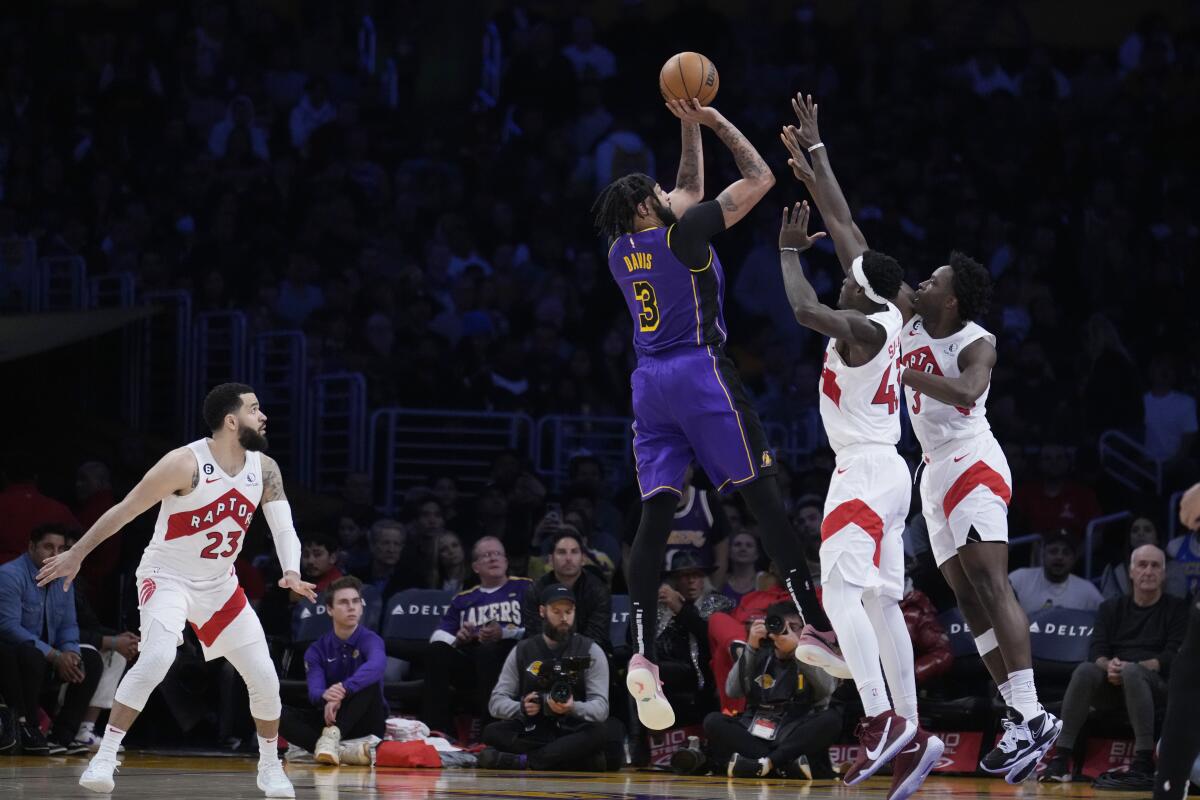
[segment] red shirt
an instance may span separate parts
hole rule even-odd
[[[47,523],[58,523],[74,530],[81,530],[80,523],[65,505],[41,493],[32,481],[8,485],[0,494],[0,563],[7,563],[28,551],[32,529]]]
[[[1050,495],[1045,484],[1039,481],[1021,485],[1015,496],[1015,508],[1027,521],[1032,533],[1045,534],[1064,529],[1077,539],[1082,540],[1088,522],[1102,513],[1096,495],[1091,488],[1076,482],[1064,482],[1056,495]]]

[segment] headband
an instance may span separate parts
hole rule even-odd
[[[874,291],[866,277],[863,268],[863,255],[859,254],[853,261],[851,267],[851,271],[856,281],[863,289],[865,294],[869,299],[878,304],[885,305],[889,302],[880,295]]]

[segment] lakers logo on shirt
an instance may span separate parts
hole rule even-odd
[[[773,457],[769,451],[763,450],[761,457],[761,468],[770,468],[773,464]]]

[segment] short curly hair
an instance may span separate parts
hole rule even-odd
[[[881,252],[873,250],[868,250],[863,253],[863,272],[875,293],[890,301],[894,300],[898,294],[903,280],[903,270],[895,258]]]
[[[952,251],[948,262],[953,272],[952,289],[958,303],[959,318],[964,321],[976,320],[987,313],[991,301],[992,287],[990,274],[980,263],[959,251]]]

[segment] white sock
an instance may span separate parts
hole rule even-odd
[[[260,763],[269,762],[278,760],[278,736],[267,739],[259,735],[257,736],[260,753]]]
[[[1009,680],[1011,696],[1011,705],[1022,717],[1025,722],[1041,714],[1041,707],[1038,701],[1032,668],[1009,673]]]
[[[1006,705],[1011,708],[1012,706],[1012,699],[1011,680],[1009,680],[997,685],[997,687]]]
[[[877,636],[881,662],[896,713],[915,725],[919,725],[918,718],[914,655],[912,642],[903,613],[895,599],[880,597],[875,591],[863,595],[863,605]]]
[[[824,589],[823,604],[832,624],[844,657],[854,679],[867,717],[873,717],[892,709],[885,687],[880,662],[880,651],[875,631],[863,605],[863,588],[846,581],[839,568],[835,567]]]
[[[97,753],[97,757],[103,757],[115,760],[118,754],[118,749],[126,732],[116,728],[110,724],[106,726],[106,729]]]

